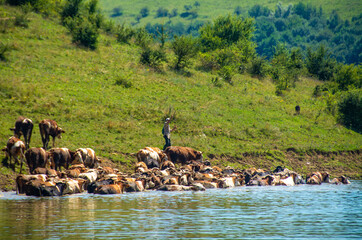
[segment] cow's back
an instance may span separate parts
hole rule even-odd
[[[35,169],[39,167],[43,168],[46,167],[48,156],[47,152],[42,148],[33,148],[35,147],[31,148],[25,153],[25,157],[29,168],[30,173],[32,173]]]

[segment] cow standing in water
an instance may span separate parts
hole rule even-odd
[[[40,133],[42,140],[44,149],[47,150],[49,141],[49,136],[52,136],[53,138],[53,148],[55,144],[55,137],[57,137],[60,139],[62,138],[61,133],[65,133],[65,131],[59,127],[58,127],[57,123],[53,120],[51,120],[45,119],[47,120],[42,120],[39,124]]]
[[[30,141],[32,133],[33,127],[33,123],[31,119],[21,116],[16,120],[15,124],[15,128],[10,128],[11,131],[14,131],[14,136],[20,139],[21,135],[23,135],[26,148],[27,149],[29,149]]]

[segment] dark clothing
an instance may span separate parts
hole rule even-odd
[[[165,140],[165,144],[163,148],[164,151],[168,146],[171,146],[171,139],[169,138],[165,135],[164,136]]]

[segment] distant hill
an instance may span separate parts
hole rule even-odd
[[[155,1],[115,1],[101,0],[101,4],[104,14],[119,23],[123,23],[137,27],[145,27],[151,33],[156,34],[162,24],[168,33],[169,37],[176,35],[190,34],[195,36],[199,35],[199,30],[204,24],[213,20],[219,16],[224,16],[228,14],[235,14],[245,17],[254,17],[256,30],[254,39],[257,44],[257,53],[269,59],[273,55],[275,47],[281,42],[289,48],[298,47],[305,51],[309,48],[315,49],[321,45],[326,46],[337,60],[349,64],[360,64],[362,60],[362,32],[361,28],[362,22],[362,2],[357,0],[345,1],[262,1]]]

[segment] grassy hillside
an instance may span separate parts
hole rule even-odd
[[[203,0],[187,0],[183,1],[173,0],[167,0],[147,1],[143,0],[127,1],[120,0],[116,1],[112,0],[100,0],[100,4],[106,16],[110,16],[114,13],[113,8],[122,8],[123,15],[115,18],[114,19],[119,22],[136,23],[135,17],[139,14],[141,9],[147,6],[150,12],[149,16],[140,20],[140,25],[159,23],[164,23],[170,20],[168,17],[160,18],[155,18],[156,14],[158,8],[163,7],[171,11],[175,8],[177,9],[179,14],[185,11],[184,6],[187,5],[194,5],[195,1],[201,5],[197,7],[199,16],[197,20],[203,21],[207,20],[211,20],[219,16],[223,16],[229,13],[233,13],[236,7],[240,6],[242,10],[242,15],[247,16],[248,10],[257,3],[270,9],[274,9],[279,2],[284,6],[301,2],[305,4],[311,4],[317,8],[321,5],[326,14],[330,14],[335,9],[343,19],[349,19],[353,16],[357,16],[361,13],[362,7],[361,1],[357,0],[351,0],[347,2],[344,0],[331,0],[317,1],[307,0],[303,1],[297,0],[262,0],[254,1],[250,0],[244,1],[233,1]],[[190,22],[178,16],[171,19],[174,22]]]
[[[0,34],[0,42],[10,45],[14,49],[8,53],[7,61],[0,61],[0,145],[5,146],[7,140],[12,134],[9,128],[13,126],[17,117],[21,115],[31,118],[35,124],[31,144],[32,148],[42,146],[37,124],[44,118],[54,119],[66,132],[61,140],[56,139],[56,146],[69,148],[73,150],[80,147],[92,147],[100,157],[130,166],[135,159],[131,154],[146,146],[162,147],[164,143],[161,131],[165,117],[172,115],[173,119],[171,126],[177,125],[178,129],[172,135],[172,145],[188,146],[203,151],[205,157],[225,166],[233,163],[226,159],[241,159],[247,151],[247,156],[267,155],[273,167],[280,164],[289,165],[284,154],[289,148],[300,154],[315,152],[331,152],[359,150],[362,144],[362,135],[336,124],[335,117],[327,113],[324,100],[312,97],[313,88],[321,82],[307,78],[301,79],[295,87],[281,96],[275,96],[275,85],[268,79],[260,80],[249,75],[235,75],[232,86],[226,83],[216,88],[211,81],[214,75],[197,70],[198,63],[196,59],[189,74],[178,73],[165,66],[165,72],[159,73],[140,64],[139,59],[141,49],[133,45],[117,43],[114,37],[102,34],[98,49],[93,51],[77,47],[71,43],[71,38],[64,27],[58,24],[58,20],[45,20],[33,12],[29,17],[31,21],[28,28],[14,27],[4,27]],[[14,16],[18,9],[4,6],[2,14],[10,18]],[[353,162],[356,177],[361,167],[360,157]],[[296,116],[294,108],[297,104],[301,106],[301,114]],[[170,62],[175,58],[171,53],[167,55]],[[342,159],[335,164],[344,164]]]

